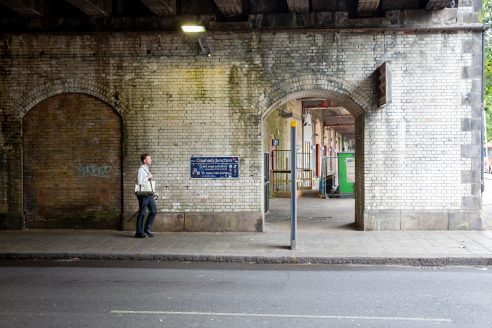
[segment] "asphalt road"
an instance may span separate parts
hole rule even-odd
[[[12,262],[0,262],[0,327],[120,327],[347,327],[488,327],[492,327],[492,269],[483,267],[453,268],[422,268],[346,266],[295,266],[200,264],[132,263],[28,262],[20,265]]]

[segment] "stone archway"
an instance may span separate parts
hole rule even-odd
[[[263,122],[270,113],[280,106],[290,101],[305,98],[314,98],[314,97],[334,99],[341,106],[348,110],[355,118],[356,140],[356,159],[355,214],[355,222],[357,229],[363,230],[364,226],[364,137],[365,113],[375,107],[373,100],[369,93],[347,81],[341,80],[326,79],[325,77],[316,75],[302,75],[297,77],[283,81],[269,90],[261,97],[257,101],[254,105],[261,119],[261,125],[263,130]]]
[[[67,93],[77,93],[90,95],[96,98],[100,99],[108,104],[122,116],[130,110],[126,100],[119,91],[96,83],[92,80],[76,79],[78,80],[54,80],[34,88],[13,102],[12,110],[15,116],[22,119],[27,112],[42,101],[50,97]]]
[[[85,94],[66,93],[43,100],[23,116],[23,202],[25,225],[29,228],[107,228],[115,229],[120,227],[122,203],[122,127],[121,116],[110,106],[101,100]]]
[[[280,81],[270,88],[252,104],[262,118],[269,114],[269,112],[283,103],[296,99],[307,97],[320,97],[324,95],[329,95],[341,103],[345,103],[348,110],[355,116],[369,111],[375,107],[374,99],[371,95],[372,89],[364,89],[348,81],[339,79],[329,78],[321,74],[301,74],[301,75]]]
[[[0,221],[0,226],[10,229],[21,229],[26,227],[23,202],[24,196],[23,178],[24,172],[22,163],[23,149],[22,131],[23,129],[23,118],[30,110],[48,98],[69,93],[89,95],[103,101],[119,114],[122,124],[125,124],[124,118],[129,111],[128,103],[119,90],[113,86],[103,85],[91,80],[76,78],[78,79],[61,79],[53,80],[30,89],[20,96],[12,100],[12,104],[8,111],[4,112],[4,120],[8,129],[4,130],[4,158],[5,164],[9,169],[9,174],[5,175],[2,183],[7,186],[6,191],[6,198],[4,206],[6,209],[6,214],[4,219]],[[124,132],[124,127],[120,130]]]

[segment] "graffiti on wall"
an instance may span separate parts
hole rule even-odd
[[[78,171],[79,177],[91,177],[110,178],[111,169],[111,165],[103,165],[93,164],[83,165],[79,163],[78,166]]]

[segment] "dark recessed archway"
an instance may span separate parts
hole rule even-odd
[[[121,219],[122,199],[122,117],[107,103],[87,94],[67,93],[54,96],[42,101],[32,108],[23,118],[23,182],[24,216],[27,228],[119,228]]]

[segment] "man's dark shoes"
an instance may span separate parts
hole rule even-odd
[[[151,238],[154,237],[154,233],[152,231],[148,230],[146,230],[145,233],[147,236]]]
[[[144,233],[145,234],[142,234],[136,233],[134,237],[137,238],[148,238],[148,235]]]

